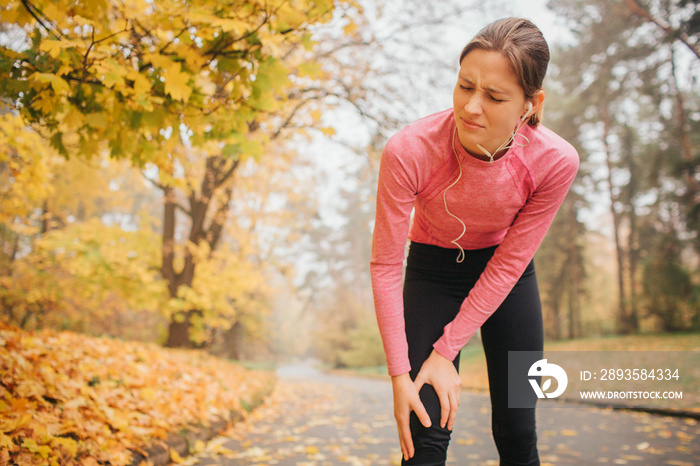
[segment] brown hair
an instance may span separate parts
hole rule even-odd
[[[466,46],[461,53],[459,64],[468,53],[475,49],[500,52],[508,59],[527,99],[533,98],[537,92],[541,90],[550,57],[548,45],[541,32],[533,23],[528,20],[519,18],[506,18],[495,21],[483,28]],[[542,107],[538,112],[529,117],[528,123],[533,126],[538,125],[542,117]]]

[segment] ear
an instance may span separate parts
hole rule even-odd
[[[533,97],[533,98],[528,100],[528,103],[532,104],[532,109],[528,112],[528,116],[538,113],[542,107],[545,98],[545,94],[544,90],[539,90]]]

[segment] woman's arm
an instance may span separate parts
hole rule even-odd
[[[471,337],[502,303],[513,288],[536,252],[576,176],[579,162],[577,154],[571,149],[572,153],[562,158],[540,184],[521,210],[477,282],[463,303],[456,318],[445,327],[442,337],[435,344],[433,348],[446,358],[452,361]]]
[[[403,266],[411,214],[418,188],[419,170],[412,160],[402,160],[396,155],[404,153],[395,141],[390,140],[382,154],[377,191],[376,212],[370,268],[377,320],[385,351],[389,373],[391,377],[394,402],[394,414],[397,424],[402,454],[406,461],[413,456],[415,452],[410,429],[410,414],[413,410],[424,427],[430,427],[431,421],[419,397],[419,389],[409,376],[410,366],[403,314]]]
[[[376,206],[376,211],[370,267],[376,315],[387,361],[389,374],[393,376],[409,372],[410,367],[403,315],[403,269],[410,219],[418,188],[418,166],[411,157],[401,157],[397,154],[405,154],[399,142],[393,137],[387,144],[383,152],[379,173]]]

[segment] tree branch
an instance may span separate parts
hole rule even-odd
[[[167,190],[165,186],[152,179],[145,175],[145,173],[141,172],[142,176],[150,183],[158,189],[162,191],[163,191]],[[179,210],[183,213],[188,216],[191,216],[191,212],[183,206],[181,204],[174,202],[173,205]]]
[[[625,0],[627,5],[633,13],[653,23],[668,34],[672,36],[675,36],[693,52],[699,60],[700,58],[700,50],[690,43],[686,34],[681,31],[674,30],[671,26],[659,19],[654,17],[651,13],[643,8],[634,0]]]
[[[240,159],[236,159],[232,164],[230,168],[221,176],[217,177],[216,184],[217,188],[224,184],[234,173],[238,167],[240,163]]]
[[[46,31],[52,35],[59,41],[61,36],[60,32],[56,36],[56,32],[52,29],[45,25],[43,21],[37,15],[34,10],[39,13],[46,18],[42,11],[36,7],[28,0],[21,0],[21,2],[25,8],[30,14]]]

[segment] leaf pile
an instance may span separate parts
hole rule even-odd
[[[46,331],[34,333],[23,332],[16,328],[0,324],[0,463],[65,465],[80,464],[99,464],[123,465],[131,462],[131,450],[141,451],[145,446],[165,439],[168,432],[177,431],[194,423],[206,424],[217,419],[229,419],[231,411],[243,412],[248,403],[273,381],[271,374],[251,371],[204,353],[190,350],[167,350],[154,345],[94,337],[67,332]]]

